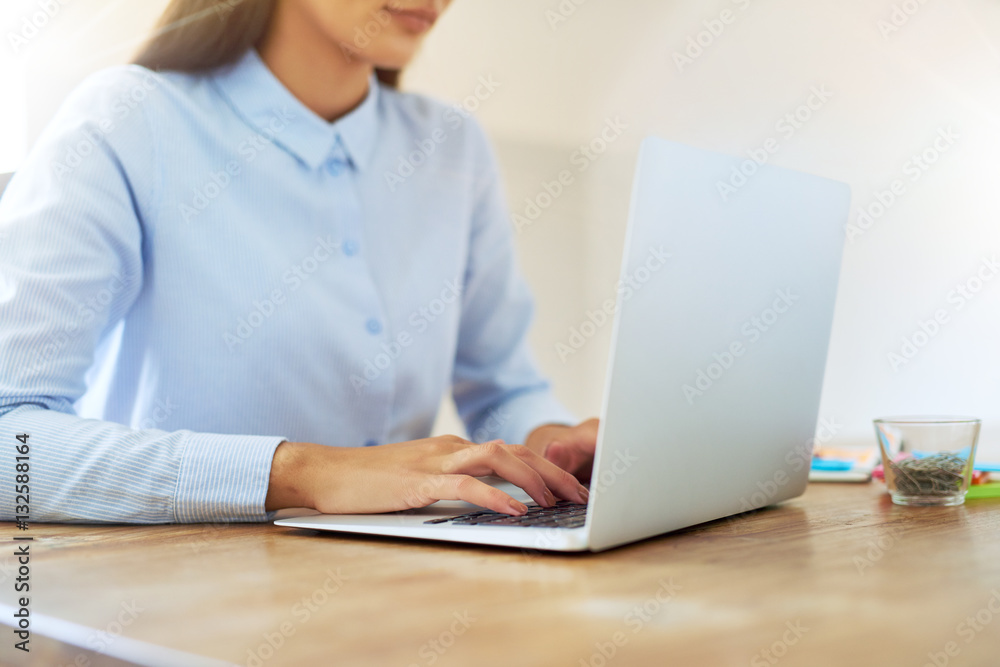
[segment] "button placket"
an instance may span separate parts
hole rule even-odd
[[[351,326],[359,329],[359,340],[353,348],[357,357],[348,361],[353,373],[365,379],[364,398],[367,416],[365,430],[368,435],[383,434],[391,418],[396,373],[395,364],[390,364],[386,369],[374,366],[378,356],[382,352],[388,328],[387,314],[362,246],[365,221],[356,181],[356,174],[338,142],[327,166],[333,197],[333,213],[339,221],[340,245],[343,259],[342,268],[352,275],[353,293],[346,298],[357,307]],[[384,440],[380,437],[370,437],[361,444],[367,447],[375,446]],[[369,366],[377,368],[378,374],[364,373]],[[343,155],[343,160],[337,160],[338,154]]]

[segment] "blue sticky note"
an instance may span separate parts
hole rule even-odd
[[[852,469],[853,463],[847,460],[829,459],[818,459],[814,458],[812,461],[811,469],[819,471],[847,471]]]

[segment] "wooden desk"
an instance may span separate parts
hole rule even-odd
[[[602,554],[556,555],[377,538],[349,537],[261,525],[126,527],[32,526],[33,611],[115,633],[117,618],[129,621],[121,636],[242,665],[593,665],[925,665],[933,654],[939,665],[1000,665],[1000,503],[974,500],[959,508],[909,508],[893,506],[877,481],[869,485],[813,485],[802,498],[734,520],[722,520]],[[36,630],[32,642],[48,652],[43,664],[103,664],[104,658],[69,645],[43,641]],[[11,648],[10,629],[4,628],[0,657],[3,661],[26,664]],[[12,580],[4,575],[0,598],[7,605],[14,600]]]

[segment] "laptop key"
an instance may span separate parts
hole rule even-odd
[[[537,527],[550,528],[577,528],[585,525],[586,505],[576,504],[564,500],[551,507],[544,507],[537,505],[530,505],[525,515],[515,516],[498,513],[491,510],[481,510],[452,517],[435,518],[424,522],[425,524],[446,525],[495,526]]]

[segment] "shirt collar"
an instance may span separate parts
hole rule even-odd
[[[251,49],[232,66],[220,70],[212,75],[216,87],[245,122],[312,168],[317,168],[342,150],[351,164],[360,169],[367,166],[374,148],[378,118],[379,85],[375,75],[370,78],[368,94],[359,106],[333,123],[329,123],[304,105],[272,74],[255,49]]]

